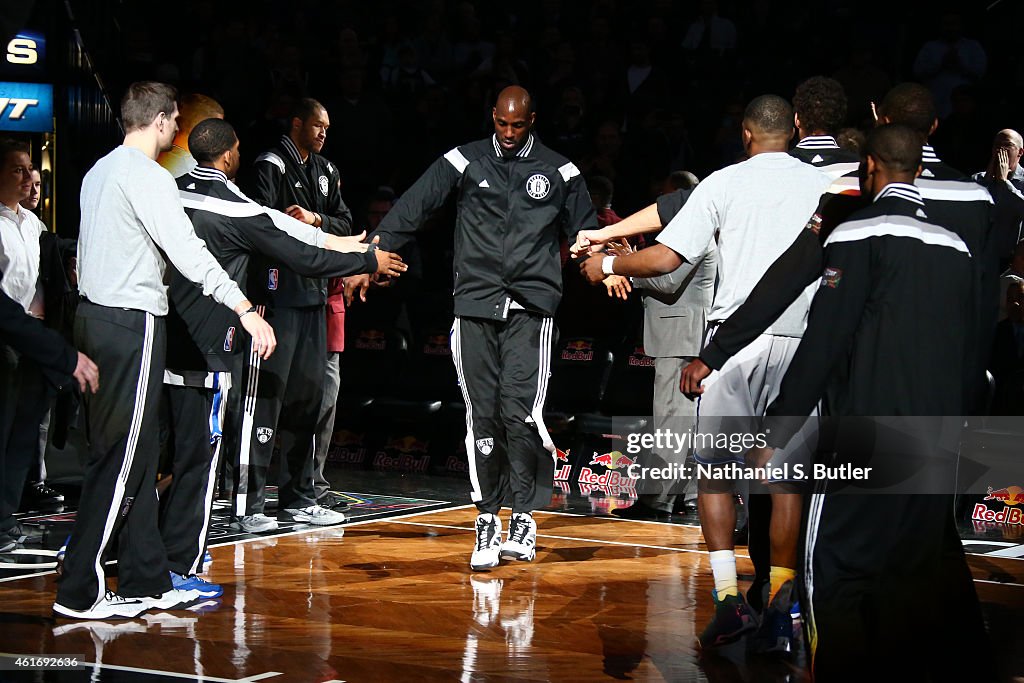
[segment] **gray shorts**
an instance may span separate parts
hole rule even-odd
[[[697,428],[694,437],[694,457],[697,463],[707,465],[743,464],[745,453],[758,442],[763,414],[778,395],[783,380],[801,339],[763,334],[726,362],[720,370],[712,372],[704,382],[705,390],[698,402]],[[789,462],[788,472],[794,473],[793,465],[803,462],[806,473],[817,442],[817,418],[813,415],[786,448],[776,451],[771,460],[772,467],[782,467]],[[785,481],[791,477],[783,477],[776,480]]]

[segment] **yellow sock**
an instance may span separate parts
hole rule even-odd
[[[770,588],[768,604],[770,604],[776,594],[786,581],[794,580],[796,576],[795,570],[790,568],[774,566],[770,567]]]

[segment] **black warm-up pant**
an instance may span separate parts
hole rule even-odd
[[[955,445],[943,448],[938,439],[940,418],[907,418],[897,423],[891,418],[841,418],[835,453],[819,452],[819,461],[831,464],[860,461],[873,468],[862,489],[831,480],[817,480],[815,494],[806,497],[801,572],[805,587],[804,613],[816,681],[911,680],[948,681],[987,681],[992,679],[988,641],[975,588],[955,522],[952,483],[955,475],[941,477],[942,481],[896,493],[891,487],[923,470],[914,463],[934,462],[940,465],[932,471],[952,470],[956,463]],[[920,428],[927,420],[936,422],[930,432]]]
[[[472,489],[471,498],[481,512],[494,514],[503,506],[511,506],[514,512],[529,512],[549,504],[553,488],[554,448],[543,420],[543,412],[550,371],[551,351],[556,333],[552,318],[524,311],[512,311],[505,322],[461,317],[455,319],[451,339],[453,357],[467,410],[467,430],[466,443]]]
[[[269,360],[262,360],[250,349],[240,370],[232,375],[232,384],[240,401],[229,404],[240,408],[240,412],[231,414],[224,434],[233,440],[225,445],[233,458],[233,515],[240,516],[264,513],[265,487],[274,447],[274,436],[280,435],[282,474],[278,490],[278,510],[314,506],[313,469],[316,430],[326,369],[326,320],[322,306],[301,308],[267,308],[264,317],[274,328],[278,346]]]
[[[103,596],[106,588],[101,557],[110,542],[117,535],[118,593],[131,597],[159,595],[171,588],[166,556],[157,525],[158,504],[155,483],[159,455],[158,412],[164,371],[166,335],[164,318],[142,311],[113,308],[82,302],[78,309],[75,324],[76,346],[98,365],[101,381],[100,392],[85,395],[89,448],[79,509],[64,561],[57,599],[60,604],[78,610],[90,608]]]
[[[212,445],[210,422],[215,390],[204,386],[164,385],[164,395],[170,418],[171,484],[161,501],[160,531],[167,554],[169,568],[178,574],[191,575],[200,572],[208,538],[215,484],[221,447],[221,438]],[[222,389],[221,406],[225,397]]]
[[[0,501],[0,533],[10,531],[15,525],[14,513],[18,510],[24,486],[30,471],[39,459],[39,424],[47,409],[50,389],[39,367],[32,361],[18,354],[10,347],[0,344],[0,441]]]

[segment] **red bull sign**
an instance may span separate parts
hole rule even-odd
[[[629,357],[627,362],[630,367],[654,367],[655,363],[654,359],[646,355],[645,350],[643,346],[637,346]]]
[[[594,356],[592,342],[580,339],[581,340],[571,340],[566,343],[561,352],[561,360],[577,362],[587,362],[592,361]]]
[[[631,465],[635,464],[635,460],[628,456],[618,451],[598,455],[595,451],[589,465],[599,465],[612,470],[616,469],[627,468]]]
[[[385,333],[379,330],[362,330],[359,335],[355,343],[357,349],[377,351],[382,351],[386,349],[386,338]]]
[[[1015,507],[1019,504],[1024,504],[1024,489],[1018,486],[1011,486],[998,489],[988,488],[983,501],[992,501],[1003,504],[1002,510],[993,510],[984,502],[975,504],[971,518],[973,522],[989,522],[1010,525],[1024,525],[1024,505]]]

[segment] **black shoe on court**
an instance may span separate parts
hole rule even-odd
[[[334,492],[328,491],[316,499],[317,505],[336,512],[347,512],[350,508],[350,504],[343,498]]]

